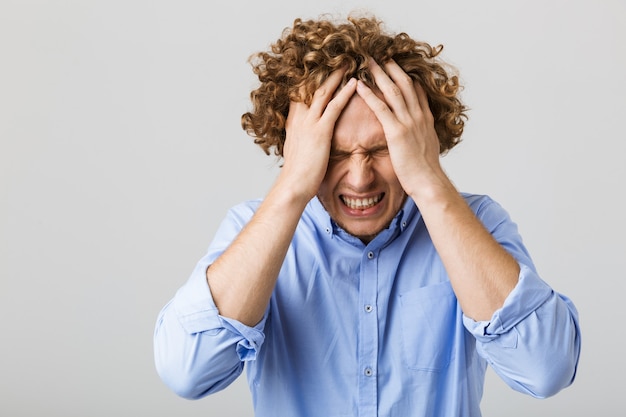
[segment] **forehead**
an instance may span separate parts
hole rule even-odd
[[[382,126],[373,112],[360,96],[355,94],[350,100],[336,122],[331,147],[336,150],[351,151],[362,149],[369,149],[386,145],[386,140]]]

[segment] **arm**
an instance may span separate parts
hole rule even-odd
[[[515,226],[503,210],[491,208],[489,212],[497,214],[489,220],[479,218],[459,194],[439,164],[439,144],[425,92],[408,77],[396,63],[392,61],[385,65],[385,71],[372,61],[370,68],[383,97],[378,96],[360,81],[356,91],[368,104],[383,125],[394,170],[405,191],[413,198],[420,210],[429,233],[446,269],[452,286],[464,314],[464,324],[477,339],[477,351],[512,388],[539,397],[545,397],[553,394],[573,381],[580,352],[580,337],[577,312],[569,300],[556,293],[538,277],[522,244]]]
[[[519,273],[519,266],[513,257],[499,245],[476,217],[442,169],[439,160],[439,143],[425,92],[393,61],[386,64],[384,72],[372,59],[370,69],[384,97],[380,98],[363,83],[358,83],[357,91],[377,116],[384,129],[393,166],[397,176],[404,189],[416,203],[420,210],[432,240],[448,273],[453,288],[464,313],[475,320],[486,320],[500,307],[517,282]]]
[[[284,165],[276,182],[254,216],[220,258],[207,269],[207,280],[216,305],[221,315],[235,319],[251,327],[260,321],[267,306],[287,250],[298,222],[307,203],[317,192],[327,167],[334,124],[356,88],[356,81],[351,81],[332,98],[343,76],[343,71],[337,71],[330,76],[315,93],[310,108],[303,103],[291,103],[286,126],[287,136],[284,149]]]
[[[499,309],[487,321],[475,321],[467,317],[463,318],[465,326],[475,337],[477,352],[491,365],[493,370],[513,389],[540,398],[549,397],[573,382],[579,358],[581,344],[577,310],[568,298],[556,292],[540,278],[518,232],[516,225],[500,205],[488,198],[468,199],[470,206],[490,233],[518,262],[521,270],[517,284]]]
[[[197,265],[189,280],[159,314],[154,336],[154,351],[157,371],[165,383],[176,393],[187,398],[198,398],[220,390],[232,382],[243,370],[243,361],[255,359],[257,350],[263,342],[264,315],[280,269],[294,232],[305,206],[316,193],[327,167],[330,150],[330,143],[335,122],[357,86],[353,80],[336,92],[344,73],[340,71],[331,75],[316,92],[310,107],[302,103],[291,103],[286,127],[287,139],[284,148],[284,165],[276,182],[262,203],[251,211],[250,207],[240,206],[230,211],[227,218],[222,224],[207,254]]]

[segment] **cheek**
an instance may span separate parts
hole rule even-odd
[[[324,203],[330,202],[332,200],[333,192],[334,186],[333,188],[332,182],[328,175],[327,175],[320,184],[318,194],[318,198]]]
[[[394,187],[397,184],[399,184],[399,181],[396,175],[390,160],[388,157],[376,162],[378,162],[376,165],[376,170],[380,178],[382,178],[390,187]]]
[[[329,163],[328,167],[319,189],[321,193],[327,194],[331,194],[337,186],[342,176],[341,171],[341,164],[337,163]]]
[[[394,201],[393,205],[400,205],[406,195],[406,194],[395,173],[392,166],[390,161],[385,161],[385,163],[382,163],[378,166],[377,171],[381,180],[384,181],[389,191],[389,197]]]
[[[395,171],[394,171],[392,162],[390,157],[388,154],[383,157],[378,159],[380,160],[379,161],[380,169],[388,173],[393,173],[395,177]]]

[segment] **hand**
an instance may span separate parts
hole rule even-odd
[[[356,90],[356,80],[352,79],[341,89],[337,90],[346,70],[337,70],[330,75],[315,92],[310,107],[302,102],[291,102],[286,123],[286,139],[283,151],[284,163],[281,173],[281,178],[287,182],[289,189],[302,194],[306,201],[310,200],[317,192],[326,172],[330,153],[331,141],[336,121]]]
[[[381,97],[359,81],[357,87],[357,92],[375,114],[383,127],[393,168],[402,186],[419,208],[430,237],[444,266],[464,314],[476,320],[489,320],[495,311],[500,308],[518,281],[519,267],[517,262],[490,234],[449,180],[439,162],[439,142],[434,126],[434,119],[429,107],[426,93],[420,85],[412,80],[395,62],[391,61],[384,65],[384,70],[370,59],[370,71],[380,91]]]
[[[400,66],[392,60],[385,64],[384,70],[371,58],[369,68],[381,94],[377,94],[362,82],[358,81],[357,92],[376,115],[382,126],[386,137],[393,168],[404,190],[415,199],[417,194],[426,189],[426,185],[436,182],[448,182],[439,161],[439,141],[434,126],[434,119],[429,107],[427,96],[423,88],[402,70]]]

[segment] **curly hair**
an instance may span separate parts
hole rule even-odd
[[[440,153],[444,154],[460,142],[467,110],[458,97],[461,88],[457,76],[449,73],[450,67],[442,62],[437,57],[443,49],[442,45],[433,47],[427,43],[413,40],[406,33],[392,34],[384,32],[382,22],[374,17],[348,17],[345,23],[335,23],[328,19],[302,21],[299,17],[294,22],[292,28],[285,29],[280,39],[270,46],[270,50],[253,54],[249,61],[261,85],[250,93],[253,110],[243,114],[241,120],[243,128],[269,156],[272,147],[277,156],[282,157],[286,134],[285,127],[290,101],[303,101],[310,105],[314,93],[332,72],[343,67],[347,68],[343,83],[354,76],[375,88],[375,82],[367,67],[369,56],[382,65],[392,59],[413,79],[420,83],[426,91],[440,144]]]

